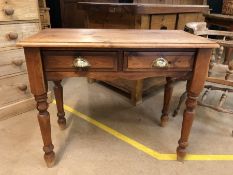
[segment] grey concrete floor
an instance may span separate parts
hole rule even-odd
[[[194,175],[198,174],[203,175],[233,175],[233,161],[186,161],[183,163],[175,161],[160,161],[142,152],[85,121],[66,111],[66,116],[68,119],[68,129],[61,131],[56,122],[56,109],[54,104],[51,104],[49,110],[51,115],[52,133],[53,142],[55,146],[56,157],[56,164],[52,169],[47,169],[43,160],[42,142],[36,116],[37,114],[36,110],[5,120],[0,122],[0,175],[25,175],[29,174],[38,175],[46,174],[53,175],[68,175],[72,174],[81,175],[136,175],[140,174],[151,175]],[[163,93],[162,89],[156,91],[151,95],[145,99],[143,103],[137,107],[131,106],[127,98],[97,83],[92,84],[88,84],[85,78],[73,78],[64,82],[64,100],[66,104],[135,140],[161,153],[174,153],[177,146],[177,142],[180,136],[180,132],[182,117],[181,113],[175,118],[171,118],[167,127],[162,129],[158,124],[160,117],[162,105]],[[231,135],[233,128],[233,120],[232,115],[220,113],[204,107],[198,107],[190,139],[189,153],[194,154],[233,154],[233,138]],[[180,95],[185,89],[184,83],[179,83],[175,87],[171,110],[172,111],[177,103]],[[218,98],[219,94],[212,94],[208,100],[213,102]],[[228,100],[227,105],[233,106],[233,95]]]

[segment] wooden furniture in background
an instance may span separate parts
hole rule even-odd
[[[54,164],[55,156],[51,136],[50,116],[48,111],[47,96],[47,81],[55,81],[56,89],[56,96],[58,112],[58,122],[62,129],[64,129],[65,123],[62,92],[60,81],[65,78],[74,77],[87,77],[102,80],[111,80],[119,78],[129,79],[133,80],[144,79],[148,77],[167,77],[168,83],[169,84],[172,77],[188,77],[188,94],[181,132],[181,136],[177,150],[177,159],[182,161],[186,154],[186,149],[194,115],[194,110],[196,106],[198,95],[202,91],[208,70],[212,49],[218,47],[217,44],[207,39],[190,34],[183,31],[141,30],[94,29],[46,29],[35,35],[20,42],[18,45],[24,47],[30,83],[31,91],[34,95],[37,102],[37,108],[39,112],[38,119],[44,144],[43,150],[45,151],[44,158],[49,168]],[[168,85],[164,95],[165,103],[162,112],[161,122],[163,126],[168,118],[167,114],[172,88]]]
[[[118,0],[60,0],[61,15],[62,23],[62,27],[65,28],[83,28],[85,25],[86,14],[82,10],[78,10],[77,7],[77,3],[80,2],[105,2],[114,3],[118,3]]]
[[[77,3],[82,2],[96,2],[113,3],[117,3],[120,1],[118,0],[60,0],[61,11],[62,23],[62,27],[65,28],[82,28],[85,26],[87,14],[82,10],[81,9],[77,9]],[[178,4],[182,5],[186,4],[193,5],[203,5],[203,0],[193,1],[195,0],[178,0],[174,1],[170,0],[150,0],[152,1],[144,0],[134,0],[134,3],[141,3],[162,4]],[[184,10],[185,15],[181,13],[182,18],[186,19],[188,18],[190,19],[186,22],[189,22],[199,19],[198,21],[202,18],[198,15],[203,12],[205,7],[201,7],[203,8],[198,10],[197,9],[192,12],[191,11],[186,13]],[[161,20],[166,21],[172,20],[171,17],[167,16],[163,17],[163,15],[161,15],[158,20],[159,20],[158,23],[161,23]],[[183,26],[184,28],[185,22],[184,20]],[[158,15],[159,13],[160,12],[155,13]],[[189,7],[190,9],[193,7]],[[125,13],[124,11],[124,15],[126,15]],[[156,20],[156,19],[157,18],[153,19]],[[176,13],[171,13],[174,14]],[[189,15],[187,14],[190,13]],[[175,18],[177,17],[172,17]]]
[[[134,0],[134,3],[145,3],[160,4],[178,4],[185,5],[183,4],[196,5],[194,4],[199,5],[206,5],[206,2],[208,1],[204,0]]]
[[[205,16],[207,24],[207,27],[209,27],[213,25],[222,27],[229,31],[233,32],[233,16],[218,14],[206,14],[203,16]],[[226,47],[225,50],[226,60],[230,60],[232,56],[233,52],[233,48],[231,47]]]
[[[0,17],[0,79],[0,120],[4,119],[11,116],[25,112],[29,110],[33,109],[35,104],[30,92],[29,84],[27,74],[23,49],[19,47],[16,47],[16,42],[24,38],[32,35],[36,33],[40,30],[38,4],[38,0],[21,0],[19,1],[5,0],[0,2],[0,10],[1,8]]]
[[[233,31],[233,16],[218,14],[204,14],[204,16],[208,26],[214,25],[223,27],[227,29],[229,31]]]
[[[113,3],[105,3],[85,2],[81,2],[77,4],[79,9],[83,11],[87,14],[87,20],[85,23],[87,28],[121,28],[144,29],[174,29],[183,30],[187,22],[195,21],[199,22],[204,20],[203,14],[209,12],[209,6],[205,5],[177,5],[155,4],[135,4]]]
[[[41,27],[42,29],[51,28],[50,17],[50,13],[49,15],[50,8],[47,8],[46,1],[44,0],[39,0],[39,5],[40,19]]]
[[[38,4],[40,8],[42,8],[46,7],[46,0],[38,0]]]
[[[233,15],[233,0],[223,0],[222,14],[227,15]]]
[[[202,13],[208,13],[208,6],[199,6],[191,5],[193,6],[175,5],[164,5],[162,4],[158,5],[148,4],[150,5],[142,4],[130,4],[108,3],[85,3],[80,2],[82,3],[78,3],[78,8],[83,11],[87,14],[86,23],[85,27],[90,28],[99,28],[132,29],[179,29],[183,30],[184,26],[186,22],[195,21],[204,21]],[[111,82],[107,81],[106,83],[123,91],[130,95],[131,101],[134,106],[142,102],[142,96],[146,94],[156,87],[163,86],[166,82],[164,78],[148,78],[143,80],[130,81],[121,79],[115,80]]]
[[[232,93],[233,91],[233,76],[232,78],[233,70],[233,59],[231,54],[230,58],[228,55],[224,55],[224,49],[229,48],[233,48],[233,32],[210,30],[207,28],[207,24],[205,22],[199,23],[194,22],[192,23],[188,23],[186,26],[186,30],[191,33],[195,35],[207,37],[211,37],[210,40],[215,40],[213,41],[217,42],[220,46],[221,47],[213,51],[211,60],[209,68],[209,72],[208,76],[206,80],[207,82],[216,83],[212,85],[206,85],[205,87],[206,91],[204,92],[202,97],[200,101],[198,101],[198,104],[202,106],[208,107],[217,111],[220,112],[230,113],[233,114],[233,110],[232,109],[228,109],[224,106],[227,96],[228,93]],[[208,97],[209,96],[207,95],[211,93],[211,91],[223,91],[222,95],[216,105],[208,104],[205,102]],[[174,112],[174,117],[179,111],[180,107],[182,103],[185,99],[187,93],[185,93],[181,96],[179,104]]]
[[[51,28],[50,17],[50,16],[49,12],[50,8],[44,7],[45,8],[40,8],[39,11],[40,11],[40,15],[41,27],[42,29]]]

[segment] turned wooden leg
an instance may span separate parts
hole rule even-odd
[[[186,103],[186,108],[183,115],[183,120],[182,124],[181,137],[179,141],[178,142],[179,145],[177,149],[177,160],[178,160],[182,161],[184,158],[186,154],[186,148],[188,145],[188,140],[192,125],[194,117],[194,110],[197,104],[197,101],[198,95],[190,93],[188,93]]]
[[[142,103],[143,87],[143,79],[141,80],[137,80],[133,82],[135,83],[131,94],[131,100],[132,104],[136,106],[137,105],[141,103]]]
[[[199,49],[196,57],[195,64],[192,77],[188,80],[187,85],[187,92],[186,107],[183,114],[183,119],[181,132],[181,136],[178,142],[177,153],[177,160],[181,161],[184,160],[186,153],[186,149],[188,145],[188,140],[190,133],[194,117],[194,111],[197,104],[197,99],[202,90],[203,90],[206,78],[208,73],[208,69],[212,50],[210,49]]]
[[[172,95],[173,89],[172,82],[172,78],[168,77],[166,79],[167,82],[165,86],[164,95],[164,100],[162,112],[161,121],[161,126],[163,127],[167,125],[169,119],[168,114],[169,112],[170,102]]]
[[[54,91],[56,102],[57,109],[58,123],[61,130],[62,128],[62,130],[66,128],[66,122],[64,109],[63,104],[63,88],[61,84],[61,80],[59,81],[54,81]]]
[[[37,103],[37,108],[39,112],[38,115],[38,119],[41,132],[44,145],[43,149],[45,153],[44,156],[45,161],[48,167],[52,167],[54,165],[55,159],[55,155],[54,150],[53,152],[54,147],[52,143],[51,134],[50,115],[48,111],[47,112],[48,107],[47,98],[47,93],[44,94],[35,96],[35,99]]]

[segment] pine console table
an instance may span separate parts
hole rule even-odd
[[[161,125],[164,126],[168,120],[168,112],[169,104],[172,93],[171,79],[176,78],[180,78],[184,77],[188,79],[187,87],[188,97],[186,103],[186,108],[184,112],[181,132],[181,136],[177,150],[177,160],[183,160],[186,154],[186,148],[188,145],[188,140],[194,116],[194,110],[196,106],[199,93],[202,91],[208,70],[212,49],[218,47],[217,44],[207,39],[190,34],[183,31],[167,30],[168,31],[154,30],[132,30],[126,29],[122,30],[114,29],[46,29],[35,35],[21,41],[18,45],[24,47],[31,90],[35,97],[37,103],[38,115],[38,119],[44,144],[44,158],[48,167],[53,166],[55,158],[51,136],[50,115],[48,111],[47,94],[47,81],[53,81],[55,85],[54,89],[58,113],[57,112],[59,126],[64,129],[66,125],[66,121],[63,106],[63,92],[61,84],[62,79],[70,77],[87,77],[102,80],[111,80],[119,78],[131,79],[131,80],[162,76],[167,78],[167,83],[165,87],[164,102],[161,119]]]

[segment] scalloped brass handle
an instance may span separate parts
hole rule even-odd
[[[10,16],[14,14],[14,8],[10,7],[6,7],[2,10],[4,11],[6,15]]]
[[[27,85],[25,84],[20,84],[19,86],[18,84],[18,89],[22,91],[26,91],[27,89]]]
[[[91,67],[90,63],[85,59],[81,57],[76,57],[78,58],[74,59],[73,63],[74,67],[82,69],[87,69]]]
[[[15,32],[10,32],[8,35],[8,36],[10,40],[14,40],[18,39],[18,34]]]
[[[24,61],[21,59],[16,59],[18,60],[13,60],[12,63],[13,64],[17,66],[22,66],[22,65]]]
[[[155,68],[168,68],[169,64],[167,60],[164,58],[160,57],[156,59],[155,59],[152,64],[152,67]]]

